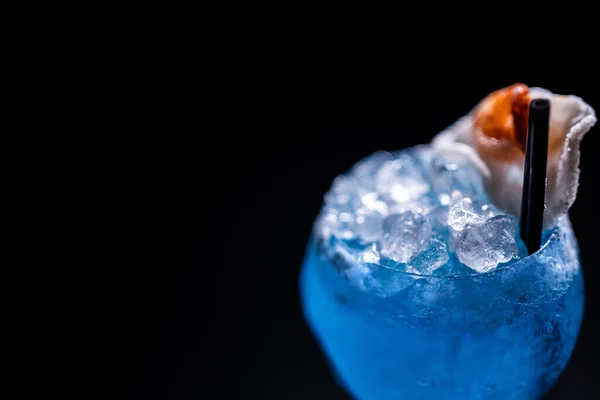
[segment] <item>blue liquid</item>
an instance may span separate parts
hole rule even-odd
[[[577,244],[566,215],[542,249],[532,256],[490,272],[471,276],[417,276],[395,271],[384,271],[383,278],[402,283],[405,288],[391,297],[382,298],[375,291],[363,290],[352,285],[338,272],[339,265],[321,251],[313,240],[309,245],[301,276],[300,286],[305,316],[328,359],[340,384],[356,399],[536,399],[543,395],[555,382],[571,355],[582,320],[584,295]]]

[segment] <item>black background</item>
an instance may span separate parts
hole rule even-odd
[[[469,110],[490,91],[518,82],[580,96],[600,110],[600,92],[592,66],[559,65],[545,73],[513,67],[482,73],[481,63],[495,63],[476,59],[470,66],[438,70],[430,65],[412,65],[410,58],[382,74],[377,64],[367,69],[325,68],[316,60],[286,60],[295,67],[282,73],[279,64],[236,77],[236,68],[226,82],[218,80],[216,94],[186,93],[185,99],[167,99],[161,116],[149,112],[142,117],[160,132],[157,137],[144,137],[135,143],[127,187],[137,195],[131,207],[139,217],[127,219],[123,229],[133,238],[128,245],[136,255],[128,260],[122,276],[126,295],[121,307],[118,365],[132,398],[197,399],[244,398],[273,399],[347,399],[331,378],[326,363],[302,317],[298,289],[298,275],[312,224],[332,179],[360,159],[377,150],[394,150],[426,142]],[[597,126],[583,139],[580,190],[570,214],[581,248],[586,287],[586,315],[572,360],[547,399],[596,399],[600,394],[598,359],[600,344],[597,333],[600,317],[600,274],[597,257],[600,234],[596,192],[600,138]],[[201,103],[184,101],[199,96]]]

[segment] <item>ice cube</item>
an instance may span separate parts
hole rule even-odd
[[[432,158],[430,162],[426,164],[435,190],[439,193],[449,193],[453,190],[458,190],[471,196],[475,196],[484,193],[482,181],[480,176],[474,168],[465,162],[461,162],[451,161],[442,156],[438,155]]]
[[[501,214],[501,213],[497,208],[490,204],[485,204],[481,206],[481,208],[482,214],[485,220],[489,219],[497,215]]]
[[[358,184],[355,178],[345,175],[340,175],[335,178],[330,189],[326,194],[324,199],[326,204],[332,206],[350,204],[354,197],[357,196],[358,190]]]
[[[432,226],[432,232],[434,232],[436,238],[446,243],[448,249],[453,250],[453,249],[450,245],[450,241],[454,239],[452,229],[448,227],[448,217],[449,207],[439,206],[428,213],[426,215],[430,222]]]
[[[383,233],[383,224],[384,216],[378,212],[365,207],[362,207],[357,210],[353,229],[361,242],[366,243],[373,242],[379,239]]]
[[[439,201],[442,206],[448,206],[450,203],[451,199],[449,195],[445,193],[443,193],[439,195]]]
[[[429,220],[424,216],[411,211],[400,214],[394,214],[387,217],[383,222],[383,236],[380,242],[382,255],[397,262],[405,263],[409,261],[412,257],[423,249],[430,237],[432,228]]]
[[[351,175],[354,176],[361,187],[370,190],[374,190],[376,186],[375,183],[375,177],[377,172],[386,161],[392,160],[392,155],[388,152],[382,151],[378,151],[356,163],[351,170]]]
[[[373,192],[365,193],[361,198],[361,202],[366,208],[370,210],[375,211],[382,215],[387,215],[389,208],[388,204],[382,199],[380,197],[377,193]]]
[[[459,237],[456,249],[456,253],[459,260],[468,267],[478,272],[486,272],[498,266],[498,264],[507,262],[514,258],[518,258],[519,252],[516,236],[517,221],[516,218],[506,215],[499,215],[489,219],[480,225],[467,225],[463,230]]]
[[[432,199],[427,196],[412,201],[403,203],[400,203],[393,201],[389,204],[389,214],[401,214],[410,211],[417,212],[415,213],[426,215],[430,213],[435,210],[438,206]]]
[[[417,199],[429,191],[429,186],[426,182],[424,177],[420,171],[416,161],[407,154],[401,154],[395,159],[384,163],[376,174],[376,187],[378,192],[388,196],[398,203],[406,203]]]
[[[348,207],[337,208],[329,207],[325,207],[318,217],[315,228],[321,237],[327,238],[333,236],[343,239],[349,240],[354,238],[355,234],[353,227],[355,216]]]
[[[452,203],[449,210],[448,217],[448,225],[450,225],[454,231],[461,232],[467,224],[477,225],[485,221],[483,214],[475,210],[472,200],[468,197],[464,197]]]
[[[407,271],[424,275],[431,275],[434,271],[448,262],[449,258],[446,243],[437,239],[431,239],[426,248],[423,250],[411,260],[407,266]]]
[[[448,228],[448,223],[449,207],[445,207],[441,206],[431,210],[427,215],[431,222],[435,231],[438,232],[446,231]]]
[[[360,254],[358,258],[359,262],[375,264],[378,264],[380,260],[380,256],[376,248],[376,244],[372,244],[372,245],[363,250]]]

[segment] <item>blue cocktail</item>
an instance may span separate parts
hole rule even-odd
[[[548,215],[541,248],[530,256],[519,238],[517,212],[511,212],[509,194],[501,200],[490,185],[490,175],[482,174],[468,157],[459,157],[434,143],[394,153],[377,153],[358,163],[346,174],[337,178],[327,195],[308,246],[300,283],[305,316],[329,360],[338,382],[354,397],[364,399],[537,399],[550,388],[566,365],[575,344],[583,314],[584,291],[577,244],[566,212]],[[555,173],[549,172],[550,185],[558,186]]]

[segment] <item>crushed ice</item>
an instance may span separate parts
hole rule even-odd
[[[427,146],[419,147],[395,153],[378,152],[356,164],[347,174],[337,177],[325,197],[325,204],[315,224],[315,232],[320,238],[337,240],[347,249],[343,254],[356,269],[347,271],[348,278],[359,279],[362,287],[371,281],[375,270],[372,265],[380,265],[418,275],[451,274],[469,270],[473,273],[483,273],[523,256],[517,233],[517,219],[496,208],[488,199],[479,176],[468,164],[449,163]],[[394,283],[393,288],[405,287]]]

